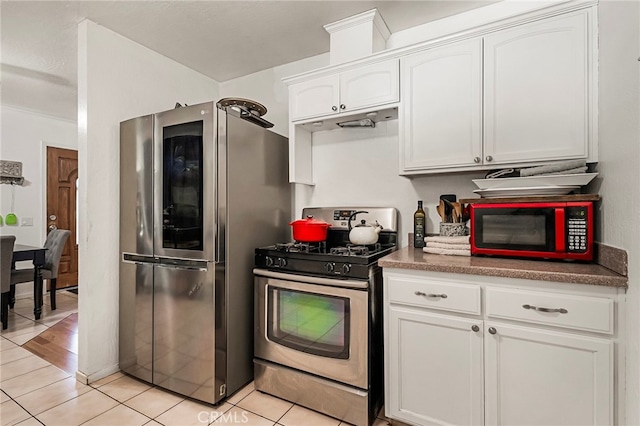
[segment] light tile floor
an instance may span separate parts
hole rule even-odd
[[[62,291],[57,294],[57,310],[52,312],[46,296],[41,320],[33,321],[33,298],[17,299],[15,308],[9,313],[9,328],[0,332],[0,424],[25,426],[38,425],[136,426],[140,425],[157,426],[220,425],[224,424],[301,426],[348,425],[335,419],[255,390],[252,382],[218,406],[200,403],[147,384],[120,373],[116,373],[88,385],[77,382],[73,376],[19,346],[77,310],[77,295]],[[381,417],[374,422],[375,426],[391,425],[390,421]]]

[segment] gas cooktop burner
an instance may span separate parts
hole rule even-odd
[[[383,248],[381,246],[378,242],[377,244],[369,246],[357,245],[348,244],[345,246],[334,247],[330,249],[330,254],[344,256],[367,256],[371,254],[379,251]]]
[[[342,208],[329,207],[325,208],[303,208],[303,217],[313,217],[331,225],[327,231],[325,241],[314,243],[283,241],[255,249],[255,268],[268,270],[275,272],[344,279],[369,280],[373,270],[377,267],[377,260],[395,250],[398,242],[397,212],[395,208]],[[355,215],[359,221],[365,220],[369,223],[379,222],[384,229],[379,233],[376,244],[370,245],[351,244],[349,222]]]

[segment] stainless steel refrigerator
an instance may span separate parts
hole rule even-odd
[[[253,380],[253,280],[254,248],[290,239],[291,188],[288,179],[288,140],[264,128],[268,122],[245,108],[210,102],[132,119],[120,123],[120,278],[119,355],[120,369],[128,374],[188,397],[215,404]]]

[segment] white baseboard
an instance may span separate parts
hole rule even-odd
[[[89,375],[88,376],[84,373],[80,371],[76,371],[76,380],[81,383],[85,384],[89,384],[97,381],[112,374],[120,371],[119,367],[118,365],[114,365]]]

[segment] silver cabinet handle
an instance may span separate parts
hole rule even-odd
[[[533,310],[541,312],[559,313],[563,314],[567,314],[568,310],[564,308],[551,308],[537,307],[532,305],[526,304],[521,306],[524,307],[522,308],[529,310]]]
[[[473,161],[475,162],[473,163],[480,163],[480,157],[474,157]]]
[[[338,107],[337,109],[337,106],[333,105],[335,106],[331,106],[333,107],[331,108],[333,111],[337,111]]]
[[[472,331],[477,332],[479,331],[479,326],[475,325],[474,325],[471,327]]]
[[[419,291],[415,291],[414,294],[418,296],[421,296],[439,298],[445,299],[448,297],[447,294],[441,293],[443,294],[426,293]]]
[[[345,104],[340,104],[340,109],[342,110],[346,109],[346,108]]]
[[[494,327],[490,327],[488,330],[490,334],[494,335],[498,332],[497,331]]]
[[[493,157],[489,155],[485,157],[485,159],[487,162],[491,162],[493,159]]]

